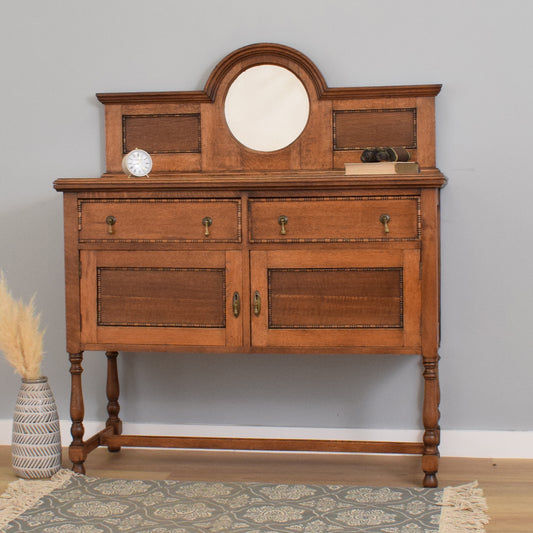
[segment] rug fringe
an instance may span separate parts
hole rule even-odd
[[[485,497],[484,498],[482,489],[478,488],[478,482],[475,481],[466,485],[455,487],[447,487],[444,489],[442,505],[443,507],[439,528],[439,533],[485,533],[484,525],[489,522],[488,509]]]
[[[63,487],[71,478],[74,474],[71,470],[61,469],[48,480],[28,480],[20,479],[9,484],[7,489],[0,497],[0,532],[3,532],[5,526],[35,504],[40,498],[50,493],[55,489]]]

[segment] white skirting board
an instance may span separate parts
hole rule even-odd
[[[421,441],[421,430],[386,429],[307,428],[287,427],[184,425],[138,424],[124,423],[124,434],[188,436],[249,438],[262,438],[368,440],[406,442]],[[441,430],[440,455],[446,457],[509,458],[533,459],[533,431],[450,430]],[[0,445],[11,445],[12,420],[2,419],[0,423]],[[67,447],[71,443],[70,420],[61,420],[61,436],[63,445]],[[85,421],[84,425],[87,439],[105,426],[103,422]]]

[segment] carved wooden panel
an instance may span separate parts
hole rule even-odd
[[[184,113],[181,114],[122,115],[123,143],[122,153],[127,153],[135,148],[140,147],[152,154],[173,153],[201,153],[201,126],[199,113]]]
[[[225,327],[225,272],[223,268],[218,269],[208,268],[100,267],[97,271],[97,326],[160,327],[168,327],[221,328]]]
[[[403,147],[407,149],[417,149],[417,116],[416,109],[372,109],[368,110],[333,110],[333,150],[360,150],[382,146],[397,147]]]
[[[403,268],[293,268],[291,269],[268,269],[268,328],[273,329],[344,329],[367,328],[401,328],[403,324]]]

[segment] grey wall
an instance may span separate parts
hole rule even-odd
[[[533,189],[530,164],[533,116],[531,60],[533,3],[519,0],[496,1],[358,0],[238,0],[193,2],[124,0],[80,2],[52,0],[7,2],[3,5],[0,36],[1,72],[0,147],[3,165],[0,175],[0,263],[15,294],[27,299],[35,292],[47,331],[45,365],[63,419],[68,418],[69,378],[65,350],[61,196],[51,188],[55,177],[95,177],[104,171],[103,109],[94,96],[96,92],[185,90],[202,89],[216,63],[236,48],[255,42],[277,42],[297,48],[315,62],[330,86],[357,86],[444,83],[437,101],[437,164],[450,180],[442,195],[442,426],[448,429],[533,430],[531,385],[533,370],[531,327],[533,292],[530,197]],[[417,407],[421,393],[418,357],[404,357],[124,354],[121,359],[123,416],[127,421],[182,423],[338,427],[417,428],[420,423]],[[85,354],[86,419],[105,418],[104,356],[100,353]],[[11,419],[19,381],[3,359],[0,363],[0,419]]]

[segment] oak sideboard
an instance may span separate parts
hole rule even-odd
[[[70,356],[72,439],[70,457],[75,472],[84,473],[87,454],[100,445],[117,452],[122,446],[405,453],[421,455],[425,487],[437,486],[439,431],[439,193],[446,180],[435,164],[435,99],[441,85],[329,88],[315,65],[299,51],[280,45],[264,43],[241,48],[220,61],[210,76],[203,91],[97,94],[105,108],[106,172],[99,178],[60,178],[53,183],[64,199],[67,347]],[[158,352],[279,353],[308,354],[420,354],[425,396],[421,408],[424,431],[422,442],[378,442],[287,439],[210,438],[189,436],[124,435],[119,414],[119,384],[117,358],[119,351]],[[231,88],[244,72],[265,65],[280,67],[296,77],[308,97],[306,119],[294,138],[273,149],[250,146],[230,124],[227,102]],[[98,434],[85,439],[82,382],[83,352],[93,350],[107,353],[108,421]],[[359,162],[364,150],[386,146],[403,148],[420,170],[401,175],[395,171],[346,174],[344,164]],[[153,171],[146,177],[130,177],[122,171],[123,156],[137,147],[146,150],[153,160]]]

